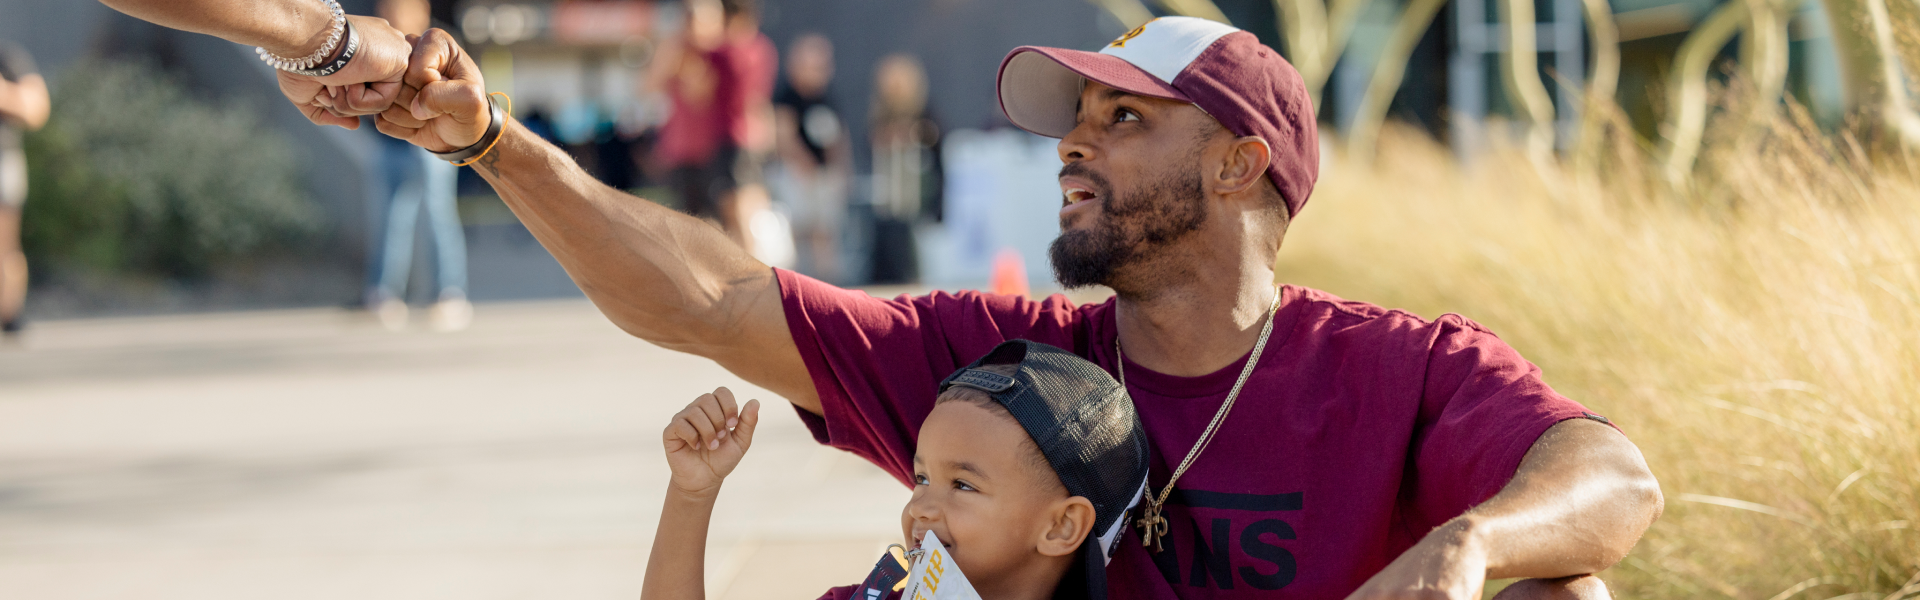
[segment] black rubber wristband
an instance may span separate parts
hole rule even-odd
[[[338,56],[310,70],[300,71],[289,71],[295,74],[313,77],[324,77],[338,72],[346,67],[356,55],[360,44],[360,39],[350,20],[349,20],[345,26],[345,42],[342,50]]]
[[[468,147],[444,153],[438,152],[431,152],[436,157],[449,162],[461,162],[484,153],[500,136],[504,128],[505,116],[499,105],[489,97],[488,102],[490,108],[489,113],[491,121],[486,131],[478,141]]]

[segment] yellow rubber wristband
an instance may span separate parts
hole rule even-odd
[[[500,133],[484,148],[480,154],[461,162],[453,163],[454,167],[470,166],[488,154],[504,135],[506,123],[502,123]],[[503,118],[510,120],[512,102],[510,96],[503,92],[493,92],[488,94],[489,97],[497,95],[503,98],[506,106],[502,114]]]

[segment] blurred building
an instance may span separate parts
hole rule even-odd
[[[10,39],[29,49],[55,89],[55,108],[58,112],[58,83],[75,64],[90,59],[117,59],[146,61],[165,71],[199,96],[258,108],[262,124],[291,138],[305,170],[310,193],[328,220],[328,245],[344,250],[324,258],[356,269],[369,242],[365,225],[367,175],[361,161],[351,158],[371,148],[365,136],[337,128],[317,128],[289,106],[279,92],[272,69],[255,57],[253,49],[208,36],[171,30],[131,18],[94,1],[42,0],[0,0],[0,38]],[[350,13],[371,14],[374,0],[341,0]]]
[[[1501,82],[1501,54],[1505,49],[1496,0],[1450,0],[1416,46],[1390,112],[1392,118],[1414,124],[1468,152],[1484,143],[1480,126],[1488,117],[1509,118],[1516,114]],[[1664,90],[1675,53],[1690,32],[1718,6],[1730,0],[1609,0],[1618,29],[1621,66],[1616,99],[1643,138],[1656,139],[1659,120],[1666,113]],[[1574,138],[1580,118],[1579,90],[1589,76],[1593,56],[1580,0],[1534,0],[1539,72],[1553,101],[1557,138],[1562,144]],[[1839,67],[1822,1],[1808,0],[1793,13],[1789,26],[1789,93],[1824,125],[1837,125],[1842,115]],[[1368,83],[1374,59],[1408,1],[1374,0],[1359,20],[1322,96],[1321,120],[1343,131],[1352,121]],[[1256,6],[1272,6],[1265,0],[1216,0],[1224,12],[1235,18],[1236,9],[1254,24],[1271,23],[1271,11],[1254,15]],[[1738,52],[1738,39],[1720,52],[1723,59],[1732,59]],[[1727,74],[1716,69],[1709,75],[1724,81]]]

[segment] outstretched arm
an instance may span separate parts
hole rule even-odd
[[[304,57],[323,47],[331,36],[331,12],[323,0],[102,0],[103,4],[134,17],[166,27],[210,35],[241,44],[260,47],[282,57]],[[349,19],[362,44],[348,66],[331,75],[317,78],[278,72],[278,81],[284,95],[314,123],[356,129],[361,115],[376,114],[389,108],[399,93],[411,48],[402,34],[380,18],[350,15]]]
[[[783,396],[804,409],[819,414],[821,405],[788,327],[774,272],[709,224],[601,184],[575,164],[568,155],[509,120],[498,143],[473,165],[609,320],[631,334],[661,346],[710,358],[743,378]],[[439,152],[466,147],[478,141],[490,123],[482,79],[472,61],[443,30],[431,30],[418,42],[406,82],[418,95],[403,92],[402,100],[379,119],[380,131]]]
[[[319,0],[101,0],[103,4],[134,17],[169,28],[210,35],[246,45],[262,47],[281,56],[304,56],[321,47],[326,39],[326,31],[331,18],[326,4]]]
[[[704,600],[704,558],[710,519],[722,482],[749,449],[759,417],[757,400],[749,402],[742,411],[729,389],[723,387],[702,396],[676,415],[664,432],[663,441],[672,474],[643,583],[642,600]]]
[[[1553,426],[1534,443],[1511,481],[1496,496],[1436,529],[1348,598],[1352,599],[1430,597],[1479,598],[1486,579],[1525,578],[1556,578],[1594,573],[1622,560],[1662,511],[1662,494],[1638,449],[1613,428],[1585,419],[1572,419]]]

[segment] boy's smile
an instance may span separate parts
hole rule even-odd
[[[1058,557],[1045,555],[1041,548],[1060,506],[1070,498],[1027,434],[1010,416],[969,401],[947,401],[937,404],[922,427],[915,457],[913,497],[902,512],[903,534],[915,548],[927,531],[933,531],[984,597],[1021,597],[1034,590],[1033,581],[1048,581],[1043,588],[1048,594],[1059,575],[1051,568]]]

